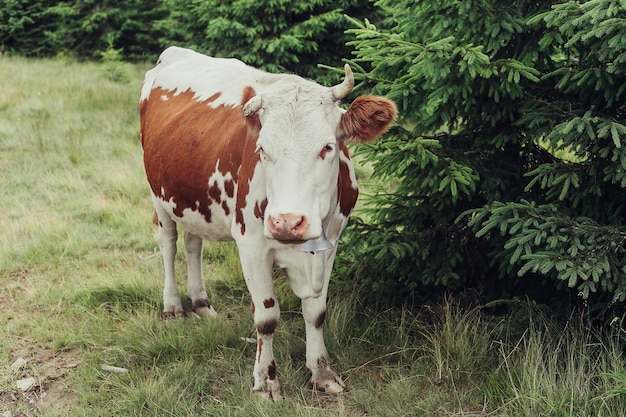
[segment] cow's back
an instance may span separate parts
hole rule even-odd
[[[144,151],[144,163],[156,208],[166,212],[185,228],[206,239],[215,240],[230,240],[231,220],[235,210],[235,201],[239,176],[246,148],[254,145],[256,133],[242,114],[241,106],[255,94],[250,80],[255,70],[236,60],[211,58],[181,48],[169,48],[161,56],[157,66],[146,73],[142,90],[140,109],[142,146]]]

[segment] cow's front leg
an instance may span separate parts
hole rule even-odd
[[[273,335],[279,321],[280,315],[279,305],[274,290],[272,278],[272,264],[268,257],[259,258],[247,257],[240,251],[240,256],[247,286],[251,296],[255,327],[257,334],[257,347],[253,374],[254,378],[253,392],[260,396],[277,402],[282,398],[279,391],[279,385],[276,373],[276,365],[273,353]]]
[[[217,315],[210,302],[207,295],[202,274],[201,264],[202,248],[203,242],[203,238],[185,231],[184,236],[187,259],[188,285],[187,297],[191,300],[193,311],[200,316],[205,317],[214,317]]]
[[[273,353],[273,335],[278,323],[280,312],[273,290],[272,293],[257,299],[253,304],[255,310],[254,317],[255,325],[257,332],[257,346],[254,370],[254,381],[253,392],[262,397],[277,401],[281,400],[280,387],[277,379],[276,370],[276,365]]]
[[[164,212],[159,211],[157,207],[157,215],[159,228],[157,239],[163,259],[165,279],[164,278],[163,301],[164,305],[163,308],[162,317],[166,318],[183,315],[183,309],[175,277],[175,258],[177,250],[177,230],[176,223]]]
[[[305,322],[306,336],[306,364],[312,375],[310,382],[313,387],[319,391],[331,394],[335,394],[344,391],[346,387],[342,380],[330,367],[327,350],[324,342],[323,327],[326,315],[326,290],[319,298],[307,298],[302,300],[302,309]]]

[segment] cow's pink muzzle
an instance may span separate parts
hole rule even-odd
[[[306,217],[305,216],[288,213],[275,216],[268,216],[267,221],[268,230],[272,238],[281,241],[303,241],[309,239],[306,235],[309,225]]]

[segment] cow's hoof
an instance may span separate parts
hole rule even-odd
[[[196,300],[192,302],[192,309],[194,313],[201,317],[210,318],[214,318],[218,315],[207,298],[202,298]],[[187,298],[191,299],[188,295]]]
[[[312,385],[317,391],[328,394],[337,394],[346,391],[346,386],[340,378],[337,376],[332,379],[313,381],[311,383]]]
[[[176,307],[172,306],[167,307],[169,308],[165,308],[161,314],[161,318],[164,319],[169,319],[173,318],[182,317],[184,316],[184,310],[181,308]]]
[[[283,398],[279,392],[275,391],[261,391],[253,390],[253,393],[259,398],[261,398],[265,400],[269,400],[275,402],[279,402],[283,400]]]
[[[217,317],[217,313],[216,312],[213,308],[212,306],[202,306],[204,307],[195,308],[194,311],[198,316],[205,318],[213,318]]]

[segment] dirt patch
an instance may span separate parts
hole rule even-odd
[[[3,364],[3,374],[8,376],[0,387],[0,417],[10,417],[35,416],[40,413],[68,407],[78,399],[67,384],[67,376],[80,365],[80,360],[71,351],[56,351],[36,346],[27,346],[16,350],[9,355],[11,363]],[[25,364],[16,369],[11,369],[11,365],[19,358],[24,358]],[[29,381],[30,383],[21,384],[17,381]]]

